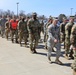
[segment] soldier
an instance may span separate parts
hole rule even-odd
[[[17,28],[18,24],[18,20],[16,20],[16,16],[13,16],[13,19],[10,20],[10,24],[11,34],[11,39],[13,43],[14,41],[14,36],[15,34],[16,43],[18,43],[18,32]]]
[[[45,49],[47,49],[47,43],[48,35],[48,31],[47,30],[49,25],[52,24],[53,19],[50,15],[48,22],[44,25],[44,39],[45,45]]]
[[[8,36],[10,32],[10,19],[8,17],[8,20],[5,24],[5,32],[6,38],[8,41]]]
[[[25,46],[26,48],[27,44],[27,39],[28,33],[27,26],[27,22],[26,22],[24,17],[21,17],[23,18],[19,21],[18,26],[19,39],[19,42],[21,46],[22,44],[21,43],[24,38]]]
[[[30,18],[29,16],[26,16],[26,19],[25,20],[27,24]],[[29,34],[27,34],[27,39],[29,36]],[[28,38],[27,41],[28,43]],[[27,25],[27,27],[28,27],[28,26]],[[27,30],[28,30],[28,29],[27,28]]]
[[[70,49],[69,51],[70,48],[70,44],[71,46],[70,41],[70,39],[71,29],[74,24],[74,18],[72,16],[67,24],[66,23],[65,30],[65,58],[68,59],[69,59],[69,56],[68,56]]]
[[[60,35],[61,43],[64,42],[64,49],[65,47],[65,26],[67,22],[67,20],[64,16],[63,21],[60,25],[60,33],[61,37]]]
[[[40,22],[39,33],[39,41],[41,41],[41,34],[40,36],[41,32],[44,34],[44,28],[43,30],[44,25],[43,18],[41,18],[39,22]]]
[[[32,16],[31,20],[30,18],[27,24],[28,25],[29,37],[30,45],[30,49],[32,53],[37,53],[36,50],[36,46],[38,45],[39,35],[38,36],[39,32],[39,28],[40,24],[38,19],[37,18],[37,14],[35,13],[33,13]],[[33,45],[33,43],[34,43],[34,44]]]
[[[74,74],[75,75],[76,75],[76,24],[74,25],[73,26],[71,31],[71,35],[70,40],[73,47],[74,55],[74,61],[71,66],[73,68]]]
[[[3,39],[5,32],[5,24],[7,20],[4,15],[2,15],[2,19],[0,20],[1,28],[1,35]]]
[[[61,49],[60,38],[60,31],[59,26],[57,26],[58,19],[54,19],[52,25],[51,23],[48,27],[48,41],[47,39],[48,52],[47,57],[48,55],[48,59],[50,62],[51,64],[51,58],[50,60],[51,54],[53,47],[56,47],[57,51],[56,49],[56,60],[55,61],[56,63],[61,65],[62,63],[59,59],[61,53]]]

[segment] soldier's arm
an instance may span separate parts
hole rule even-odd
[[[7,27],[7,21],[5,24],[5,30]]]
[[[55,40],[55,39],[52,33],[53,31],[52,32],[52,27],[50,26],[48,26],[48,35],[50,39]]]
[[[20,20],[18,23],[17,29],[20,30]]]
[[[65,27],[65,37],[68,38],[69,38],[69,32],[68,27],[69,29],[68,23]]]
[[[59,26],[58,35],[60,41],[60,28]]]
[[[76,35],[75,33],[76,29],[74,25],[71,30],[71,34],[70,39],[71,44],[75,43],[74,42],[74,35]]]
[[[29,31],[31,31],[31,20],[28,20],[27,25],[28,32]]]
[[[62,25],[63,24],[60,24],[60,30],[61,34],[63,31],[62,28],[63,30]]]

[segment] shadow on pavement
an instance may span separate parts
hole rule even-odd
[[[36,54],[47,56],[47,53],[43,53],[37,52]]]
[[[44,45],[39,45],[38,44],[37,49],[44,49]]]
[[[63,66],[71,67],[71,63],[63,63],[62,67]]]

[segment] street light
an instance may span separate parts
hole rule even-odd
[[[19,2],[15,3],[17,4],[17,18],[18,16],[18,6]]]
[[[73,8],[71,8],[71,15],[72,17],[72,12]]]

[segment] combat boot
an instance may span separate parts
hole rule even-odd
[[[37,53],[36,48],[35,50],[35,46],[33,49],[34,53]]]
[[[65,57],[68,61],[70,59],[68,55],[69,54],[65,54]]]
[[[30,51],[33,55],[34,52],[32,48],[33,47],[30,47]]]
[[[55,51],[52,47],[52,52],[56,52]]]
[[[73,49],[71,49],[69,55],[70,59],[74,59],[73,53]]]
[[[19,43],[17,40],[16,38],[16,43]]]
[[[25,41],[25,47],[27,47],[27,43]]]
[[[76,75],[76,70],[73,70],[73,75]]]
[[[12,40],[11,40],[13,44],[14,42],[13,38]]]
[[[55,63],[60,65],[64,64],[58,59],[60,58],[56,58]]]

